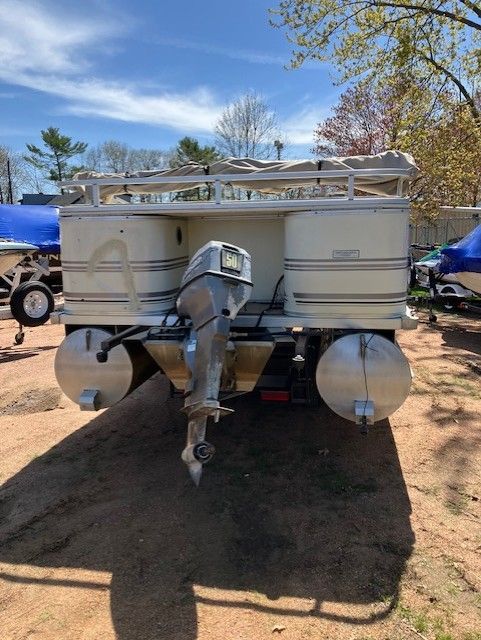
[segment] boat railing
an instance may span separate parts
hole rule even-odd
[[[101,188],[122,185],[126,187],[125,193],[132,195],[136,193],[135,187],[151,185],[160,185],[173,184],[173,189],[163,189],[162,193],[176,192],[181,190],[178,185],[200,184],[214,184],[212,205],[218,205],[228,201],[222,199],[223,187],[229,185],[233,187],[238,183],[249,183],[249,189],[255,190],[255,183],[260,183],[268,181],[300,181],[305,180],[327,186],[330,184],[339,187],[345,184],[339,180],[344,179],[347,186],[346,199],[351,200],[355,199],[356,181],[361,178],[379,178],[379,184],[383,183],[385,178],[397,178],[396,197],[402,197],[405,193],[405,182],[412,178],[411,169],[391,168],[380,169],[360,169],[338,170],[269,172],[255,173],[202,175],[130,177],[98,177],[63,180],[57,184],[62,188],[71,190],[80,187],[85,187],[85,195],[94,207],[102,206],[101,193]],[[286,189],[310,186],[306,183],[286,185]],[[139,192],[143,194],[150,193],[143,187]],[[387,197],[380,194],[378,197]]]

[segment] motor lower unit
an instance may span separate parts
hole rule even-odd
[[[212,240],[199,249],[192,258],[183,276],[177,302],[179,316],[189,317],[193,325],[184,342],[184,358],[191,375],[186,384],[184,411],[188,418],[188,432],[186,446],[181,457],[187,465],[193,481],[198,485],[202,472],[202,465],[210,460],[214,452],[213,446],[205,442],[207,420],[210,415],[217,422],[220,416],[231,413],[231,409],[220,406],[219,397],[222,376],[225,365],[231,322],[249,299],[252,291],[250,255],[243,248]]]
[[[408,361],[398,346],[384,336],[374,333],[363,332],[344,335],[333,342],[319,359],[316,372],[316,382],[319,393],[328,406],[340,416],[364,426],[381,420],[389,416],[401,406],[409,394],[412,378],[412,374]]]

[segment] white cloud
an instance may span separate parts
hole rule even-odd
[[[289,57],[285,57],[281,55],[258,51],[215,46],[207,43],[203,43],[175,38],[160,37],[156,39],[155,43],[160,45],[183,49],[199,51],[205,53],[244,61],[255,64],[270,64],[282,66],[289,62]]]
[[[60,110],[74,115],[112,119],[119,121],[169,127],[180,132],[199,134],[210,134],[223,108],[211,91],[201,86],[182,92],[155,87],[146,82],[105,79],[95,75],[94,61],[97,55],[111,52],[111,47],[126,36],[126,25],[132,21],[115,10],[92,0],[77,4],[48,0],[0,0],[0,81],[56,96]],[[300,100],[296,114],[285,119],[281,126],[291,146],[312,145],[315,125],[326,116],[327,110],[313,107],[308,100]],[[177,39],[167,38],[157,41],[164,45],[201,51],[243,60],[258,64],[282,64],[286,61],[280,56],[264,52],[231,49]],[[95,12],[87,10],[91,2]]]
[[[217,104],[208,90],[202,87],[187,94],[179,94],[166,92],[158,93],[144,93],[141,88],[133,86],[129,83],[128,87],[118,82],[109,82],[93,78],[89,79],[63,78],[56,76],[22,74],[17,76],[16,83],[26,87],[55,95],[67,99],[65,110],[73,115],[99,117],[123,121],[169,127],[188,132],[211,131],[216,120],[220,114],[222,107]]]
[[[120,26],[111,21],[109,23],[103,20],[87,20],[78,15],[63,15],[48,11],[46,7],[31,0],[2,0],[0,7],[0,69],[12,78],[16,72],[49,73],[71,73],[83,70],[87,62],[79,56],[83,48],[98,45],[104,37],[112,36]]]
[[[313,133],[315,128],[318,123],[327,117],[329,109],[326,107],[321,107],[305,106],[294,115],[283,121],[281,127],[286,134],[288,141],[291,145],[313,145]]]
[[[195,132],[210,131],[222,108],[206,88],[199,87],[184,94],[164,91],[156,92],[132,83],[104,80],[90,75],[90,62],[83,53],[88,51],[91,56],[124,30],[119,19],[99,15],[94,19],[85,17],[85,6],[82,14],[61,14],[61,5],[51,6],[31,0],[2,0],[0,7],[0,79],[9,84],[21,86],[63,98],[66,110],[72,114],[94,116],[132,122],[166,126],[183,131]]]

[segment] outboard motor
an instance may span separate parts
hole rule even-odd
[[[231,322],[250,297],[252,289],[251,274],[251,257],[246,251],[238,247],[215,241],[211,241],[198,250],[192,258],[183,276],[177,302],[178,316],[189,316],[193,326],[183,345],[185,361],[191,373],[185,392],[184,410],[188,418],[188,431],[186,447],[181,457],[188,466],[190,474],[195,484],[199,484],[203,465],[211,459],[214,453],[214,447],[205,441],[207,418],[211,415],[216,423],[220,416],[233,411],[220,406],[218,397]]]

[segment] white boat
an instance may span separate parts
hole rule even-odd
[[[436,275],[439,282],[454,284],[460,282],[454,273],[439,273],[439,267],[442,257],[441,252],[441,248],[432,251],[413,264],[416,269],[418,281],[421,286],[429,287],[429,271],[432,270]]]
[[[321,398],[340,416],[358,424],[363,434],[371,423],[385,419],[405,401],[411,385],[411,368],[395,340],[395,331],[415,328],[417,323],[407,306],[407,277],[409,269],[409,215],[408,182],[418,172],[410,155],[390,151],[380,155],[288,162],[230,158],[206,167],[194,163],[169,171],[110,176],[85,172],[62,184],[63,188],[83,190],[88,202],[60,208],[60,218],[65,309],[51,318],[65,325],[66,335],[56,354],[55,369],[60,388],[85,411],[113,406],[156,371],[166,375],[175,388],[184,392],[188,428],[187,443],[182,455],[196,484],[199,480],[203,464],[212,457],[213,447],[205,441],[206,423],[233,411],[220,403],[227,397],[257,390],[264,399],[310,404]],[[172,198],[152,204],[133,199],[131,203],[111,204],[110,198],[118,194],[159,194],[190,190],[195,187],[204,191],[205,200],[185,201]],[[336,186],[337,196],[281,197],[285,189],[315,188],[319,185]],[[231,199],[243,189],[254,193],[250,199]]]
[[[5,274],[17,265],[26,257],[31,255],[37,251],[37,247],[33,245],[26,243],[0,239],[0,276]]]

